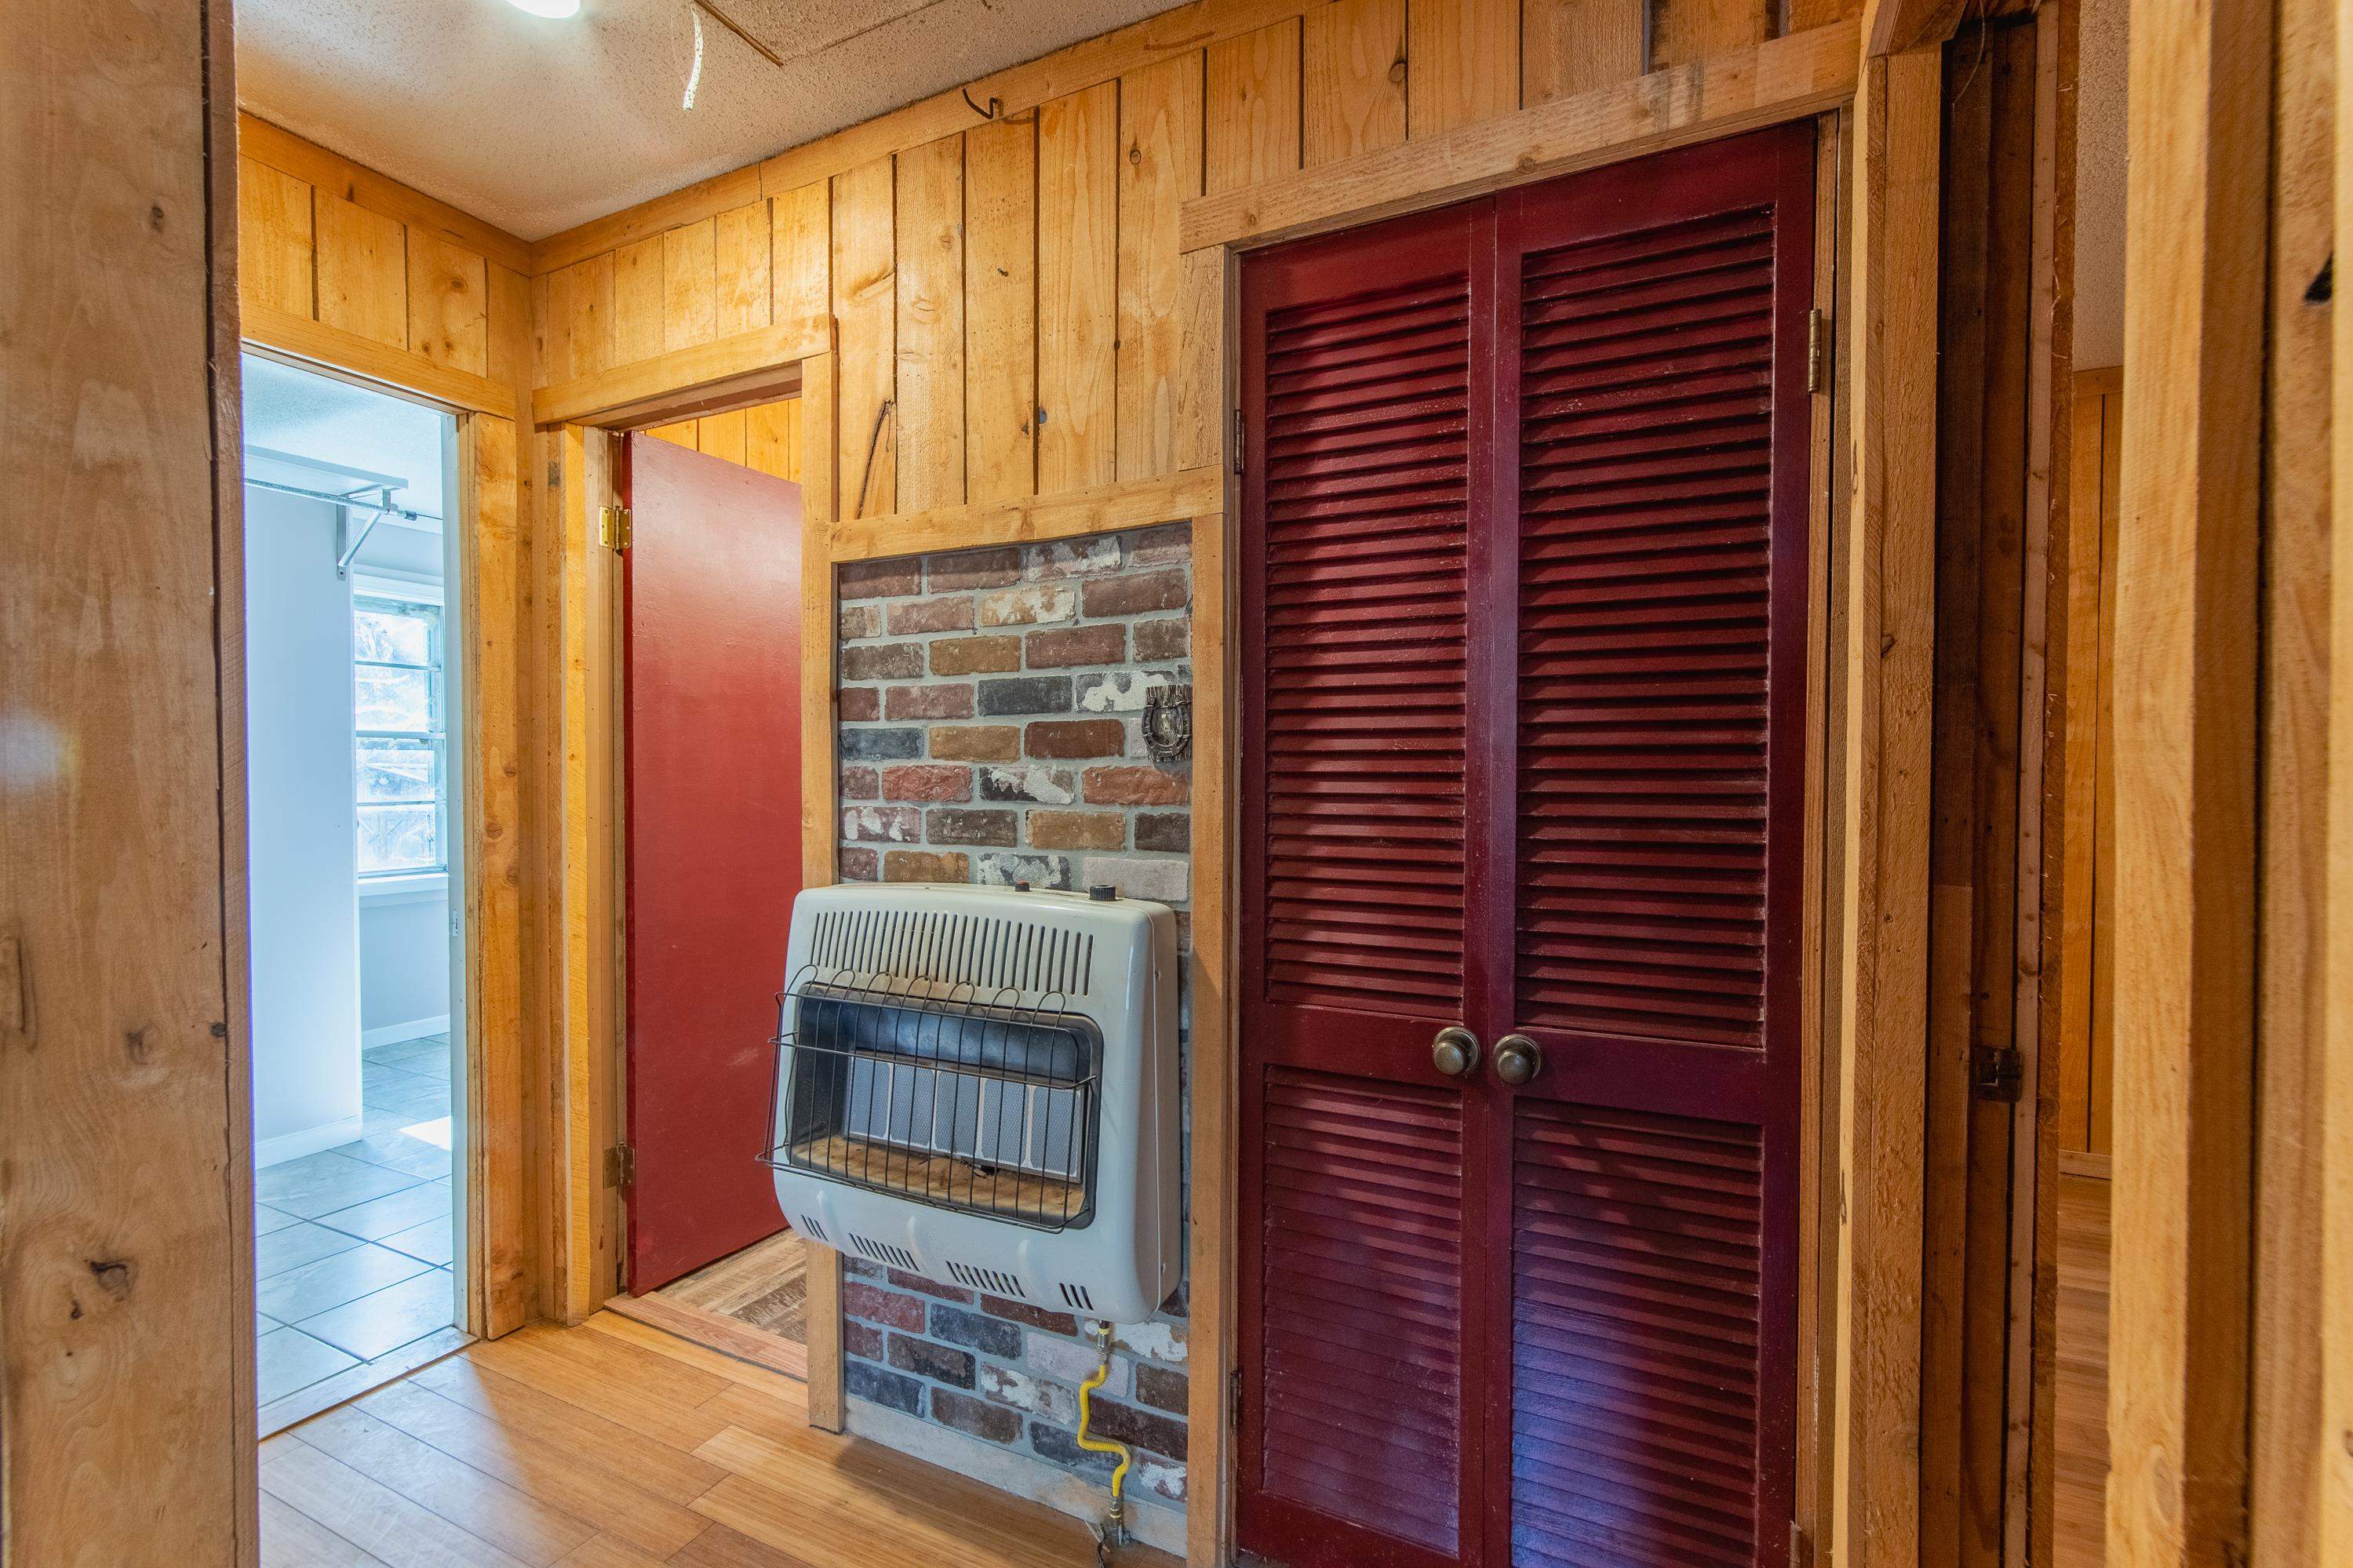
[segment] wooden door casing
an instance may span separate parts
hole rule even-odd
[[[799,486],[644,435],[627,437],[627,491],[635,522],[624,575],[628,876],[628,1116],[636,1169],[628,1204],[628,1287],[639,1295],[785,1228],[769,1171],[759,1161],[768,1135],[776,994],[783,985],[791,904],[801,885],[800,736],[801,509]]]
[[[1248,258],[1242,272],[1242,1115],[1238,1542],[1296,1565],[1749,1566],[1784,1558],[1794,1489],[1804,763],[1813,144],[1800,125],[1660,156]],[[1469,374],[1437,409],[1417,403],[1432,279],[1444,276]],[[1391,402],[1358,398],[1343,430],[1302,427],[1302,387],[1384,386]],[[1449,1080],[1430,1065],[1431,1035],[1460,1021],[1485,1045],[1477,1073]],[[1517,1031],[1545,1050],[1544,1070],[1515,1090],[1489,1070],[1497,1040]],[[1341,320],[1373,324],[1345,347],[1310,331]],[[1377,667],[1350,668],[1346,649],[1380,649]]]

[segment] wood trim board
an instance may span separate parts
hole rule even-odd
[[[1180,244],[1188,252],[1214,246],[1256,246],[1458,200],[1504,187],[1809,116],[1852,98],[1856,81],[1856,26],[1849,20],[1734,50],[1436,135],[1184,204]]]
[[[512,421],[517,417],[518,399],[513,386],[432,361],[343,329],[250,301],[242,308],[239,329],[248,343],[337,375],[414,397],[421,397],[459,411],[483,413]]]
[[[832,350],[834,323],[829,316],[809,316],[758,328],[536,389],[533,400],[533,420],[542,429],[574,423],[618,429],[640,428],[795,395],[800,388],[800,362]]]

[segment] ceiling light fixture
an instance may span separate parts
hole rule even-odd
[[[557,19],[571,17],[579,12],[582,0],[509,0],[515,7],[531,15],[545,18]]]

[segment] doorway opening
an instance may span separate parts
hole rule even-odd
[[[465,645],[451,549],[458,502],[456,422],[446,412],[251,354],[244,364],[248,877],[256,1206],[257,1391],[264,1436],[463,1344],[462,1209],[464,1056],[458,658]]]

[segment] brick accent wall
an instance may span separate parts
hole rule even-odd
[[[1155,685],[1189,682],[1190,524],[1178,523],[1078,540],[844,565],[839,574],[840,873],[845,880],[948,881],[1078,889],[1102,883],[1177,909],[1182,949],[1188,954],[1190,763],[1155,763],[1140,733],[1145,694]],[[854,1396],[1099,1481],[1111,1463],[1076,1447],[1077,1387],[1096,1356],[1073,1317],[934,1283],[849,1258],[843,1299],[847,1389]],[[1182,1289],[1159,1316],[1117,1331],[1112,1379],[1094,1399],[1098,1429],[1136,1449],[1130,1496],[1176,1504],[1185,1497],[1187,1336]]]

